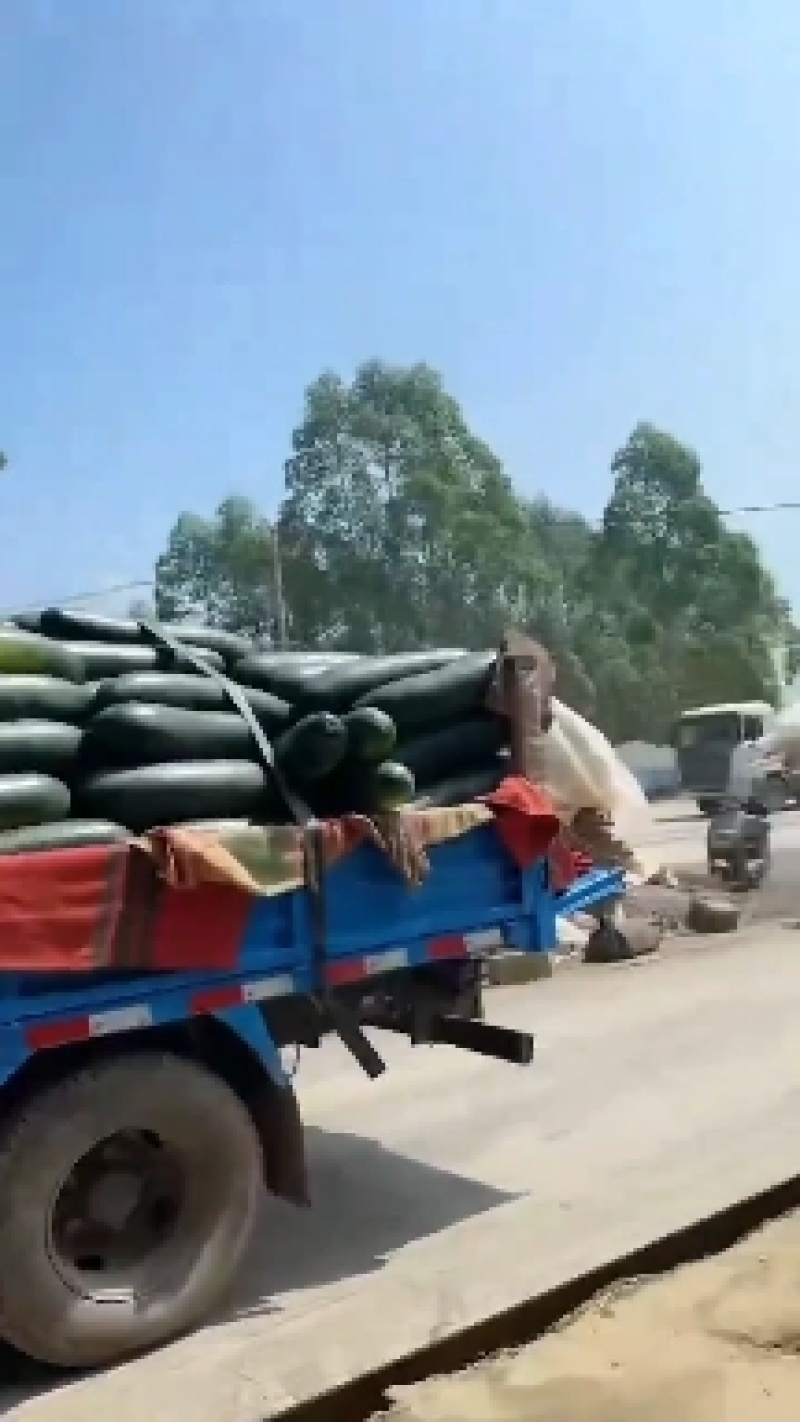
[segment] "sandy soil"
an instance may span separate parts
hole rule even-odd
[[[720,1257],[684,1268],[653,1283],[632,1284],[596,1301],[562,1329],[514,1355],[500,1357],[452,1379],[436,1379],[398,1392],[391,1418],[396,1422],[591,1422],[783,1422],[800,1418],[800,1217],[794,1215],[764,1229]]]

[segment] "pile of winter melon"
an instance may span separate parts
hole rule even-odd
[[[166,824],[218,825],[222,822],[287,823],[294,818],[281,784],[319,817],[461,803],[496,786],[507,772],[507,725],[486,708],[497,667],[497,653],[445,649],[381,657],[322,652],[261,651],[242,636],[214,627],[159,623],[172,646],[135,621],[50,609],[0,624],[0,852],[103,843]],[[238,688],[261,734],[255,734],[225,684]]]

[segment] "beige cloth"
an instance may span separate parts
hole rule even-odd
[[[154,831],[136,842],[139,849],[152,858],[161,877],[174,886],[188,889],[200,883],[226,883],[253,894],[272,896],[293,891],[306,881],[303,831],[293,826],[243,826],[210,833],[184,826]],[[476,804],[382,816],[371,820],[354,815],[322,824],[325,861],[329,866],[367,840],[383,851],[410,886],[422,883],[429,869],[426,849],[466,834],[494,818],[487,805]]]

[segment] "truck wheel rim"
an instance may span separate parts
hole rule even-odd
[[[98,1143],[76,1162],[57,1194],[51,1212],[48,1230],[51,1256],[65,1280],[84,1289],[107,1288],[123,1278],[129,1283],[174,1237],[179,1228],[185,1197],[185,1180],[180,1156],[150,1131],[126,1131],[110,1136]]]

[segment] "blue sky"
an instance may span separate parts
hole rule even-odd
[[[0,156],[4,221],[0,247],[0,442],[13,462],[0,481],[0,609],[148,576],[179,511],[210,512],[229,491],[244,492],[273,512],[305,385],[327,366],[348,374],[361,359],[425,360],[439,368],[476,428],[499,451],[518,487],[598,515],[610,488],[609,459],[639,418],[652,419],[699,449],[711,493],[725,506],[800,496],[800,7],[737,0],[446,0],[4,0],[0,12]],[[752,526],[784,589],[800,609],[800,515],[765,516]]]

